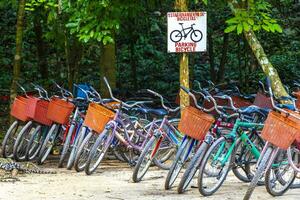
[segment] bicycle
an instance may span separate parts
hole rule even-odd
[[[267,190],[270,194],[274,196],[278,196],[282,195],[289,189],[295,179],[296,173],[300,173],[300,169],[298,165],[299,161],[299,150],[296,148],[291,148],[291,146],[295,140],[300,129],[296,127],[300,122],[299,111],[295,105],[294,98],[288,97],[276,98],[279,100],[288,100],[293,102],[291,107],[294,108],[295,112],[286,110],[276,105],[273,96],[273,92],[271,88],[270,80],[271,79],[267,78],[267,84],[269,91],[273,108],[280,113],[274,111],[270,112],[266,121],[266,124],[262,132],[262,137],[267,141],[261,153],[261,155],[257,163],[257,169],[255,174],[251,182],[243,199],[246,200],[250,199],[260,177],[266,172],[265,183]],[[288,181],[284,180],[283,176],[287,169],[291,169],[295,172],[288,176]],[[279,181],[279,184],[284,187],[281,187],[278,192],[273,186],[275,185],[275,181]],[[272,171],[275,171],[275,179],[273,180],[271,174]],[[293,158],[296,158],[296,163],[294,163]],[[280,171],[283,166],[283,172]]]
[[[201,41],[203,37],[203,33],[199,30],[198,29],[194,29],[193,26],[196,24],[191,24],[191,26],[186,28],[183,27],[183,23],[179,23],[180,27],[181,25],[181,30],[173,30],[170,34],[170,38],[174,43],[179,42],[184,38],[184,41],[190,34],[190,38],[194,43]]]
[[[160,98],[162,107],[167,111],[167,113],[162,120],[159,127],[153,131],[154,133],[149,139],[138,160],[133,172],[132,179],[135,182],[140,182],[147,172],[151,165],[153,163],[163,169],[168,169],[171,167],[166,164],[166,161],[170,159],[175,152],[175,151],[171,149],[177,149],[183,137],[176,127],[177,122],[173,120],[169,120],[169,113],[176,113],[180,107],[174,108],[173,109],[166,106],[164,102],[164,98],[159,94],[151,90],[146,90],[150,93]],[[162,158],[157,158],[160,151],[164,151]]]

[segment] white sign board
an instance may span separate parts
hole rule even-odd
[[[174,52],[178,53],[185,52],[202,52],[206,51],[207,31],[207,12],[167,12],[168,32],[168,52]]]

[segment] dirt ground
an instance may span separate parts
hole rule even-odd
[[[0,200],[37,200],[41,199],[66,200],[92,199],[102,200],[106,199],[117,200],[137,199],[148,200],[167,200],[171,199],[178,200],[195,199],[224,200],[241,200],[247,188],[247,184],[242,183],[230,175],[221,189],[214,195],[210,197],[202,197],[196,188],[192,188],[185,194],[181,195],[177,194],[176,187],[169,191],[164,190],[164,182],[167,172],[156,168],[151,169],[144,181],[137,183],[131,182],[132,169],[126,164],[113,160],[107,160],[93,175],[87,176],[83,173],[77,173],[73,170],[69,171],[65,169],[57,169],[55,165],[56,161],[49,161],[43,168],[51,168],[56,170],[57,174],[51,174],[45,175],[35,174],[25,175],[20,177],[21,181],[13,183],[6,183],[0,182]],[[287,192],[284,196],[276,198],[271,197],[266,191],[264,187],[258,187],[255,192],[252,199],[259,200],[275,199],[278,200],[300,200],[300,189],[294,189]],[[192,185],[196,186],[196,182]]]

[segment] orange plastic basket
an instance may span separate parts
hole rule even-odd
[[[49,102],[45,100],[42,100],[38,98],[34,97],[30,97],[27,102],[26,112],[29,117],[33,120],[41,124],[49,126],[52,124],[52,121],[47,118],[47,112],[49,104]]]
[[[300,91],[296,91],[298,92],[294,92],[294,94],[297,98],[296,103],[296,107],[299,108],[300,108]]]
[[[282,114],[271,111],[268,115],[268,116],[261,134],[262,138],[276,146],[282,149],[288,149],[289,146],[294,142],[296,138],[300,136],[300,120],[293,118],[295,117],[289,116],[287,117],[282,115]]]
[[[58,98],[52,98],[49,104],[47,112],[47,118],[59,124],[66,124],[69,120],[69,118],[74,108],[74,104],[71,103]]]
[[[232,96],[232,99],[235,107],[239,108],[243,107],[247,107],[253,104],[248,100],[238,96]]]
[[[199,140],[203,140],[205,136],[209,130],[212,124],[214,123],[215,119],[210,115],[190,106],[188,106],[183,109],[180,122],[178,128],[181,132],[191,137],[192,138]]]
[[[28,117],[26,111],[27,101],[28,99],[22,96],[17,96],[14,100],[13,104],[12,105],[10,114],[17,119],[22,121],[26,121],[30,120],[30,117]]]
[[[86,116],[84,121],[84,125],[85,125],[96,132],[100,134],[103,130],[105,126],[108,122],[114,118],[115,113],[107,108],[98,104],[94,103],[90,103],[88,108]]]

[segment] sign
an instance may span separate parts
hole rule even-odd
[[[174,52],[178,53],[185,52],[201,52],[206,51],[207,23],[207,12],[167,12],[168,32],[168,52]]]

